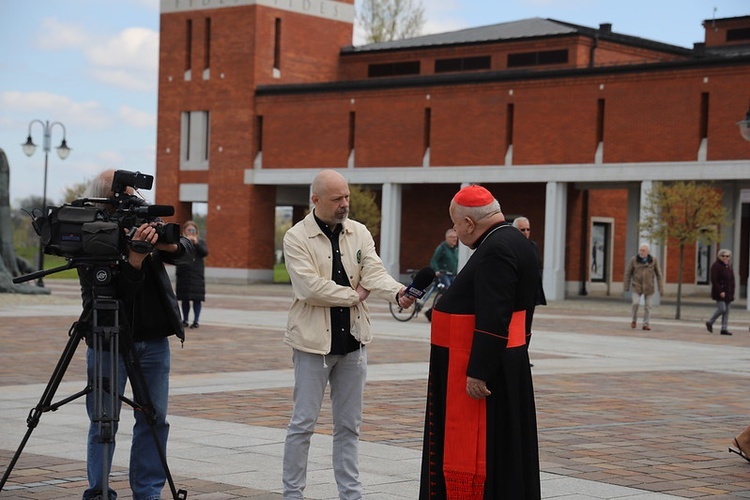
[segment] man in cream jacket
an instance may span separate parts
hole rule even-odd
[[[304,219],[293,226],[284,236],[284,256],[294,295],[288,318],[284,342],[292,347],[295,376],[293,413],[288,426],[284,450],[283,473],[284,499],[302,499],[305,486],[310,440],[315,428],[326,386],[330,382],[333,420],[333,470],[341,500],[360,500],[363,495],[358,466],[358,451],[367,363],[366,345],[372,340],[369,314],[365,299],[372,293],[379,298],[408,307],[414,299],[405,294],[406,288],[388,274],[376,252],[373,239],[368,229],[361,223],[347,219],[349,208],[349,187],[344,177],[336,171],[324,170],[313,179],[311,199],[315,208]]]

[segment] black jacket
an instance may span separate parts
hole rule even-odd
[[[178,300],[183,301],[187,300],[194,301],[205,301],[205,269],[204,258],[209,254],[205,240],[199,239],[196,245],[194,243],[195,257],[193,261],[186,264],[181,264],[176,267],[176,295]]]
[[[94,298],[117,300],[119,305],[120,346],[127,345],[126,341],[138,342],[163,338],[176,334],[183,342],[185,337],[178,305],[164,262],[175,265],[191,262],[194,257],[194,246],[187,238],[180,237],[178,252],[173,253],[154,251],[144,261],[139,271],[126,262],[120,262],[106,266],[112,276],[109,286],[95,287],[96,280],[102,273],[102,266],[83,266],[78,268],[83,305],[82,322],[89,331],[94,326]],[[101,310],[96,316],[97,326],[114,326],[115,318],[111,311]],[[90,345],[90,333],[86,340]]]

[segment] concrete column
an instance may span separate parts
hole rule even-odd
[[[732,251],[732,257],[731,264],[734,272],[736,285],[735,292],[735,300],[741,299],[741,291],[739,271],[740,265],[740,261],[739,263],[741,243],[742,197],[741,192],[735,182],[727,182],[721,186],[723,191],[722,202],[730,220],[735,221],[727,227],[721,227],[721,247],[728,248]],[[715,254],[710,262],[717,260]]]
[[[743,206],[744,203],[750,203],[750,189],[740,189],[737,211],[733,215],[733,221],[742,220]],[[748,278],[746,292],[746,309],[750,311],[750,265],[748,265]],[[736,225],[741,226],[741,224],[735,224]],[[737,266],[739,269],[739,264]]]
[[[457,271],[460,272],[462,268],[466,263],[470,257],[473,252],[474,251],[459,241],[458,246],[458,258]],[[460,184],[460,190],[471,184],[465,182]]]
[[[543,284],[547,300],[563,300],[565,296],[565,243],[567,208],[567,183],[561,182],[550,182],[546,184],[544,257]]]
[[[640,242],[640,233],[639,226],[641,214],[641,186],[636,184],[629,186],[628,191],[627,219],[625,257],[625,266],[630,258],[637,253]]]
[[[634,184],[628,187],[628,195],[625,252],[625,261],[622,268],[626,268],[629,261],[638,251],[641,239],[639,227],[641,212],[641,184]],[[623,292],[624,296],[627,300],[631,299],[631,291]],[[659,262],[660,266],[664,265],[660,258]],[[613,281],[623,277],[613,277]]]
[[[382,185],[381,227],[380,230],[380,256],[388,273],[392,276],[398,279],[400,275],[400,236],[402,209],[402,184],[387,183]]]
[[[663,274],[666,274],[665,270],[666,264],[664,248],[659,241],[651,240],[641,234],[639,229],[638,234],[639,239],[636,242],[636,246],[634,252],[628,256],[628,259],[637,253],[641,243],[647,243],[650,248],[650,254],[656,258]],[[654,187],[654,182],[649,180],[641,182],[640,193],[640,197],[639,218],[637,222],[636,227],[644,217],[644,208],[647,204],[647,200],[650,193]],[[657,287],[652,298],[652,305],[656,306],[660,305],[661,297]],[[663,275],[663,281],[666,287],[666,277]]]

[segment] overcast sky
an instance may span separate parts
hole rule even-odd
[[[59,159],[54,148],[60,145],[63,134],[61,125],[52,125],[48,172],[48,199],[59,204],[65,188],[89,179],[105,167],[154,173],[155,169],[159,10],[159,0],[0,0],[0,148],[6,152],[11,168],[11,203],[32,195],[42,196],[44,175],[43,127],[38,123],[32,124],[31,135],[38,148],[33,157],[25,157],[21,148],[33,120],[63,123],[71,153],[65,162]],[[750,15],[750,2],[746,0],[454,0],[423,0],[428,15],[424,33],[435,33],[536,17],[549,18],[596,28],[601,23],[611,23],[615,32],[656,40],[688,48],[704,39],[703,20]]]

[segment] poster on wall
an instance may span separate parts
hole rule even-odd
[[[590,275],[591,282],[603,282],[607,281],[607,273],[608,237],[609,223],[594,222],[592,227],[591,248]]]

